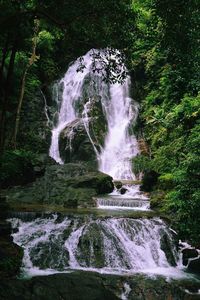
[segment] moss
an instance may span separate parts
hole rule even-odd
[[[165,173],[158,177],[158,184],[159,188],[165,190],[165,191],[170,190],[174,187],[175,183],[174,182],[174,178],[173,174],[169,173]]]
[[[151,191],[150,198],[150,205],[152,209],[161,210],[162,210],[165,204],[165,202],[166,192],[165,192],[162,190],[156,190],[152,192]]]

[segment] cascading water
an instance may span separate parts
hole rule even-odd
[[[177,264],[178,253],[173,242],[173,235],[167,227],[164,222],[157,218],[151,219],[140,219],[118,218],[96,219],[91,217],[74,217],[66,217],[59,215],[53,215],[48,217],[38,218],[32,221],[25,221],[15,218],[9,220],[17,232],[13,234],[14,242],[24,248],[24,254],[23,265],[24,271],[30,274],[38,274],[42,270],[48,272],[61,272],[73,269],[95,270],[100,272],[111,273],[119,273],[154,272],[163,269],[169,269]]]
[[[135,177],[132,171],[131,160],[138,152],[138,148],[137,141],[134,134],[130,134],[131,128],[129,127],[135,123],[138,113],[138,105],[130,97],[129,86],[130,88],[130,79],[128,75],[123,84],[118,83],[114,84],[106,83],[103,77],[103,75],[93,72],[93,63],[92,54],[97,50],[90,50],[83,58],[85,67],[81,72],[77,72],[80,63],[80,59],[76,60],[69,68],[64,77],[59,83],[63,90],[62,95],[62,102],[59,111],[58,123],[52,131],[52,139],[50,149],[50,156],[59,163],[63,163],[59,151],[59,136],[63,129],[71,122],[77,118],[82,118],[86,131],[95,151],[99,165],[101,171],[110,175],[115,179],[130,179],[134,181]],[[90,108],[90,99],[98,94],[107,121],[108,131],[105,140],[104,147],[98,152],[90,135],[88,112]],[[86,103],[84,103],[85,94],[83,97],[85,80],[91,80],[87,90],[86,97],[88,98]],[[83,109],[77,108],[80,101],[83,105]]]
[[[66,126],[70,122],[76,119],[77,114],[75,110],[75,104],[78,100],[81,94],[81,89],[83,84],[83,80],[86,74],[85,73],[77,72],[78,62],[70,66],[64,78],[57,84],[62,87],[63,91],[62,96],[62,101],[58,117],[58,121],[56,127],[52,131],[52,139],[49,153],[52,158],[57,162],[61,164],[63,163],[60,156],[59,149],[59,136],[61,132]]]
[[[105,142],[105,146],[101,153],[100,158],[99,166],[101,171],[110,175],[115,179],[130,179],[134,180],[135,176],[132,171],[131,159],[138,154],[138,146],[137,141],[134,135],[129,133],[131,123],[134,124],[136,120],[138,113],[138,106],[130,97],[129,87],[130,85],[130,79],[131,78],[127,77],[123,85],[119,84],[114,84],[110,86],[110,97],[109,101],[103,103],[105,109],[108,125],[108,133]]]

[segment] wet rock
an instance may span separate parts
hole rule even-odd
[[[65,244],[62,240],[62,236],[57,235],[59,236],[57,237],[51,237],[50,236],[49,241],[42,242],[42,241],[38,243],[31,249],[30,254],[30,258],[34,266],[38,267],[41,269],[45,269],[49,268],[54,269],[61,271],[63,271],[69,264],[69,254],[67,250],[64,246],[64,245],[61,247],[60,243]],[[58,257],[55,260],[54,257]]]
[[[175,266],[176,266],[176,262],[173,251],[174,245],[173,246],[172,242],[169,237],[166,233],[163,233],[160,241],[161,247],[161,248],[164,252],[166,256],[167,260],[168,261],[170,265]]]
[[[122,188],[122,182],[118,181],[114,181],[114,185],[116,188],[118,190]]]
[[[76,119],[66,126],[66,128],[61,132],[59,140],[59,145],[60,155],[62,159],[65,163],[80,161],[96,161],[96,156],[93,145],[92,144],[89,138],[87,133],[82,119]]]
[[[124,195],[127,191],[127,189],[123,187],[119,190],[121,195]]]
[[[190,258],[194,258],[198,256],[198,251],[196,249],[192,248],[186,248],[182,250],[183,260],[183,264],[185,267],[188,263],[188,261]]]
[[[100,268],[104,267],[105,263],[105,254],[103,250],[104,248],[103,238],[102,235],[101,230],[97,224],[93,223],[91,223],[88,231],[88,228],[85,229],[82,234],[79,240],[78,249],[81,250],[77,252],[77,258],[79,262],[82,266]],[[89,249],[93,249],[93,251],[91,252],[87,250]]]
[[[0,278],[10,277],[14,277],[19,274],[20,268],[22,263],[23,253],[23,249],[11,241],[10,236],[4,236],[0,238]]]
[[[188,271],[193,273],[200,274],[200,256],[197,258],[196,258],[189,260],[188,266],[187,269]]]

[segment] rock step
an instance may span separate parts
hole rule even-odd
[[[137,199],[138,198],[133,199],[125,198],[98,198],[97,201],[97,206],[100,207],[105,207],[103,206],[110,207],[108,206],[112,207],[116,206],[117,207],[138,208],[144,208],[148,209],[149,207],[149,201],[145,200]]]
[[[140,185],[141,183],[141,181],[137,180],[127,180],[123,179],[125,180],[115,180],[113,181],[114,185],[116,185],[120,183],[123,185],[129,184],[132,185]]]

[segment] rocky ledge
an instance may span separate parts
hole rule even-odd
[[[91,272],[86,272],[76,271],[76,272],[65,274],[57,274],[46,276],[35,277],[28,280],[20,280],[16,279],[8,281],[4,280],[0,281],[0,299],[12,300],[16,299],[25,300],[61,300],[114,300],[120,299],[139,300],[162,300],[166,299],[187,300],[192,300],[199,299],[198,290],[198,286],[193,283],[185,281],[174,281],[168,282],[162,277],[150,278],[143,275],[137,275],[130,277],[126,276],[108,275],[104,275]]]
[[[24,187],[15,187],[5,191],[10,205],[31,204],[42,204],[59,205],[68,208],[79,208],[92,207],[96,206],[95,197],[98,195],[112,192],[114,187],[113,185],[112,178],[108,175],[95,170],[92,166],[82,163],[70,163],[62,165],[53,165],[47,166],[44,176],[36,180],[35,182]]]

